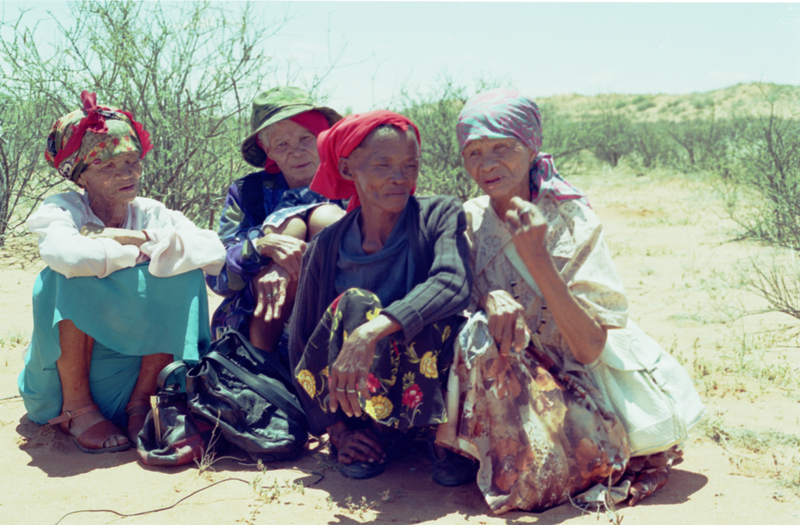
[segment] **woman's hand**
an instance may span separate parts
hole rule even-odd
[[[288,271],[274,262],[264,268],[254,277],[253,281],[256,293],[256,307],[253,315],[257,318],[263,318],[266,323],[281,317],[281,309],[285,303],[287,288],[290,279]]]
[[[537,285],[558,329],[577,361],[583,364],[589,364],[599,357],[605,345],[607,333],[606,328],[602,326],[588,314],[575,298],[556,267],[546,245],[547,221],[537,206],[518,197],[511,199],[511,207],[505,216],[517,251]]]
[[[307,243],[294,237],[270,232],[267,232],[265,236],[257,240],[255,244],[261,255],[270,258],[281,267],[285,269],[289,276],[293,280],[299,280],[299,277],[302,264],[302,258],[307,248]]]
[[[500,354],[505,356],[509,355],[512,347],[518,353],[525,347],[527,336],[527,328],[525,321],[523,308],[509,293],[503,290],[497,290],[489,293],[481,298],[480,305],[487,315],[489,324],[489,331],[499,346]]]
[[[535,257],[550,257],[546,244],[546,237],[548,228],[546,220],[536,205],[518,197],[514,197],[511,201],[511,206],[505,217],[514,244],[521,256],[526,252]]]
[[[149,240],[144,231],[131,230],[116,228],[107,228],[92,223],[88,223],[81,228],[80,234],[89,238],[94,239],[105,238],[113,240],[123,245],[130,245],[139,247]]]
[[[401,329],[399,323],[382,313],[374,319],[360,326],[349,335],[343,343],[341,350],[330,371],[330,380],[329,384],[330,394],[330,410],[335,413],[339,406],[348,417],[360,417],[363,412],[357,398],[359,391],[366,400],[371,397],[367,384],[367,379],[369,371],[375,356],[375,345],[378,340]]]

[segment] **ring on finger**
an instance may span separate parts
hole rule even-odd
[[[336,388],[336,391],[339,392],[344,392],[346,391],[345,388]]]
[[[356,394],[357,392],[357,390],[346,390],[347,394]]]

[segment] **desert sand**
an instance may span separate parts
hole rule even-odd
[[[656,172],[638,177],[634,169],[605,169],[571,179],[586,192],[604,224],[606,237],[627,289],[632,319],[681,360],[694,379],[709,414],[686,445],[685,462],[673,470],[668,486],[635,507],[620,506],[614,514],[584,514],[567,504],[539,514],[513,512],[498,516],[490,514],[475,484],[457,488],[441,488],[430,479],[430,463],[422,456],[405,458],[371,481],[346,480],[333,469],[324,448],[314,447],[295,463],[268,465],[266,471],[221,458],[202,474],[195,466],[170,469],[149,468],[138,462],[135,451],[91,456],[80,452],[62,432],[29,422],[17,391],[16,380],[32,327],[31,290],[41,264],[30,236],[10,241],[0,257],[0,524],[54,524],[70,511],[110,509],[128,515],[165,507],[204,488],[170,510],[126,518],[110,513],[80,513],[64,517],[62,524],[149,523],[212,524],[388,523],[557,524],[623,522],[627,525],[724,524],[800,524],[800,450],[785,444],[787,437],[800,436],[799,345],[800,322],[781,313],[754,313],[766,308],[766,302],[748,290],[742,281],[750,256],[768,256],[771,250],[755,241],[737,239],[736,225],[725,217],[712,181]],[[750,435],[755,445],[743,447],[742,435]],[[211,296],[212,308],[219,302]]]

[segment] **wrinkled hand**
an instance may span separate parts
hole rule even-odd
[[[509,355],[512,348],[519,353],[526,345],[528,329],[525,322],[524,311],[521,305],[506,290],[491,291],[481,299],[481,305],[487,315],[489,324],[489,331],[499,346],[500,354],[505,356]]]
[[[348,417],[360,417],[363,412],[358,401],[358,391],[366,400],[371,397],[367,385],[367,380],[370,368],[375,356],[375,346],[378,338],[371,332],[370,321],[352,332],[343,343],[341,350],[330,371],[330,410],[335,413],[339,406]]]
[[[302,262],[302,258],[307,248],[307,243],[291,236],[268,232],[265,236],[261,238],[256,242],[256,246],[261,254],[263,256],[271,258],[275,263],[284,268],[292,280],[299,280],[300,273]]]
[[[379,462],[383,460],[385,455],[379,443],[377,438],[371,429],[350,430],[344,421],[339,421],[327,429],[331,441],[338,451],[338,461],[343,464],[349,464],[355,461],[368,462]]]
[[[273,263],[262,269],[254,278],[253,281],[256,293],[256,305],[254,313],[254,317],[259,318],[263,317],[265,322],[269,322],[274,319],[278,319],[281,315],[281,309],[285,303],[287,287],[290,279],[288,272],[282,267]]]
[[[92,223],[88,223],[81,228],[80,234],[89,238],[94,239],[105,238],[113,240],[123,245],[131,245],[139,247],[147,241],[145,234],[141,231],[116,228],[108,228],[98,225]]]
[[[546,241],[548,226],[545,218],[537,206],[518,197],[514,197],[511,201],[511,208],[506,214],[505,218],[514,243],[519,253],[528,252],[536,256],[542,256],[547,254]]]

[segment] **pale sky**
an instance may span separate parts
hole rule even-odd
[[[438,78],[446,72],[468,88],[471,95],[477,76],[508,80],[502,83],[536,97],[570,93],[593,95],[603,93],[653,94],[658,93],[680,94],[713,90],[744,82],[766,82],[800,85],[800,3],[598,3],[396,2],[256,2],[256,8],[269,19],[287,9],[294,15],[278,34],[267,42],[265,52],[275,57],[280,65],[292,60],[294,71],[318,69],[327,64],[329,45],[334,56],[344,49],[339,64],[322,86],[333,108],[363,111],[389,105],[402,87],[421,95],[436,87]],[[43,32],[52,26],[45,12],[51,10],[63,17],[69,17],[68,3],[0,1],[6,20],[15,17],[19,6],[34,7],[30,20],[39,19]],[[283,70],[273,82],[284,83],[287,76]],[[237,10],[237,2],[228,2],[229,9]]]

